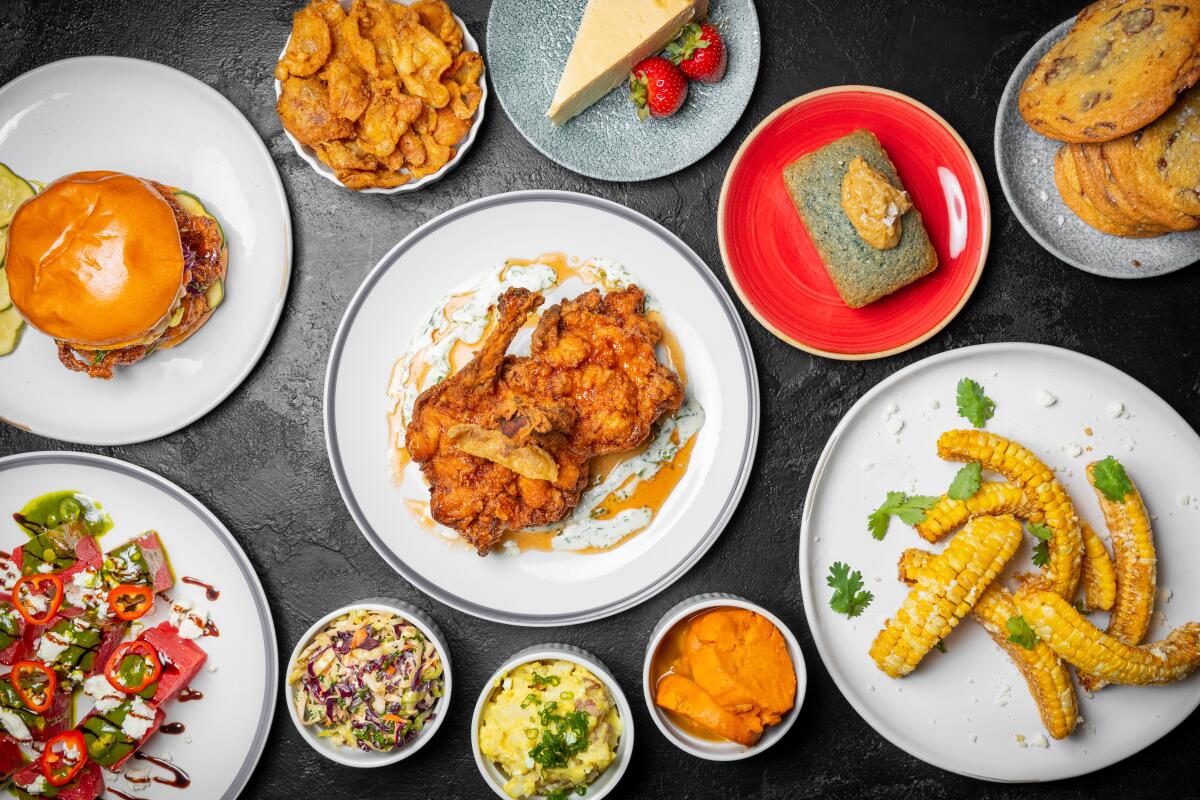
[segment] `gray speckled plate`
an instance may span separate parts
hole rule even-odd
[[[748,104],[757,76],[760,57],[760,31],[753,0],[711,0],[708,19],[715,23],[728,44],[729,60],[726,76],[717,84],[692,83],[684,107],[671,118],[639,121],[622,85],[558,129],[544,116],[556,88],[586,4],[585,0],[495,0],[491,6],[487,34],[487,64],[494,88],[507,115],[530,144],[553,161],[579,174],[609,181],[639,181],[661,177],[680,170],[706,155],[728,135]]]
[[[1015,69],[1002,95],[996,121],[994,143],[997,170],[1005,197],[1024,228],[1049,252],[1070,265],[1090,273],[1115,278],[1145,278],[1169,273],[1195,263],[1200,257],[1200,231],[1177,233],[1146,239],[1123,238],[1102,233],[1083,223],[1062,201],[1054,184],[1053,158],[1061,143],[1041,136],[1028,127],[1018,111],[1017,102],[1020,87],[1037,62],[1067,31],[1073,23],[1071,18],[1053,29],[1033,46]]]

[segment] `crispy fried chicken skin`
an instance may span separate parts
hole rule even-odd
[[[456,374],[419,395],[406,434],[406,448],[430,484],[432,518],[457,531],[484,556],[505,531],[560,521],[576,506],[588,480],[591,457],[636,447],[650,436],[655,421],[680,408],[684,388],[674,372],[657,361],[654,348],[661,335],[657,326],[644,315],[644,292],[634,286],[602,296],[597,289],[547,309],[533,332],[530,357],[507,355],[509,344],[544,298],[523,288],[508,289],[499,299],[497,324],[472,361]],[[512,451],[523,447],[540,448],[558,465],[554,481],[524,476],[490,459],[461,450],[448,430],[466,425],[501,433],[507,440],[505,461],[513,464]]]

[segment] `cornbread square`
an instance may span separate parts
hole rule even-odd
[[[857,155],[882,173],[900,190],[904,187],[890,159],[873,133],[861,128],[801,157],[784,168],[783,179],[792,200],[842,300],[851,308],[860,308],[903,287],[934,270],[939,261],[923,224],[922,216],[914,206],[901,217],[902,237],[897,247],[885,250],[875,249],[861,238],[844,211],[841,202],[841,185],[849,162]]]

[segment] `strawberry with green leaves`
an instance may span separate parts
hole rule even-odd
[[[689,79],[705,83],[714,83],[720,81],[726,72],[727,62],[727,51],[724,40],[713,25],[691,23],[684,28],[679,38],[668,46],[666,50],[667,57],[671,59]]]
[[[633,67],[630,77],[630,96],[640,119],[645,120],[648,116],[665,117],[673,115],[682,105],[688,94],[688,82],[677,66],[666,58],[654,56],[643,60]]]

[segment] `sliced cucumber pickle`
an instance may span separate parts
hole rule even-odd
[[[191,214],[204,216],[216,222],[223,244],[226,240],[222,226],[215,216],[209,212],[200,200],[194,195],[188,192],[181,190],[176,190],[174,195],[181,208]]]
[[[223,280],[218,278],[205,292],[206,301],[210,310],[214,310],[223,302],[224,294]]]
[[[8,228],[0,228],[0,266],[5,262],[7,253],[6,248],[8,237]]]
[[[7,165],[0,163],[0,227],[8,227],[18,207],[25,201],[34,196],[35,190],[29,182],[14,173]]]
[[[24,325],[24,321],[15,308],[10,307],[0,312],[0,356],[5,356],[12,352],[15,348],[19,339],[20,332]]]
[[[4,266],[0,266],[0,311],[6,310],[12,305],[11,300],[10,293],[8,288],[7,273]]]
[[[185,309],[182,304],[176,308],[171,317],[169,323],[169,327],[173,328],[179,325],[183,318]]]

